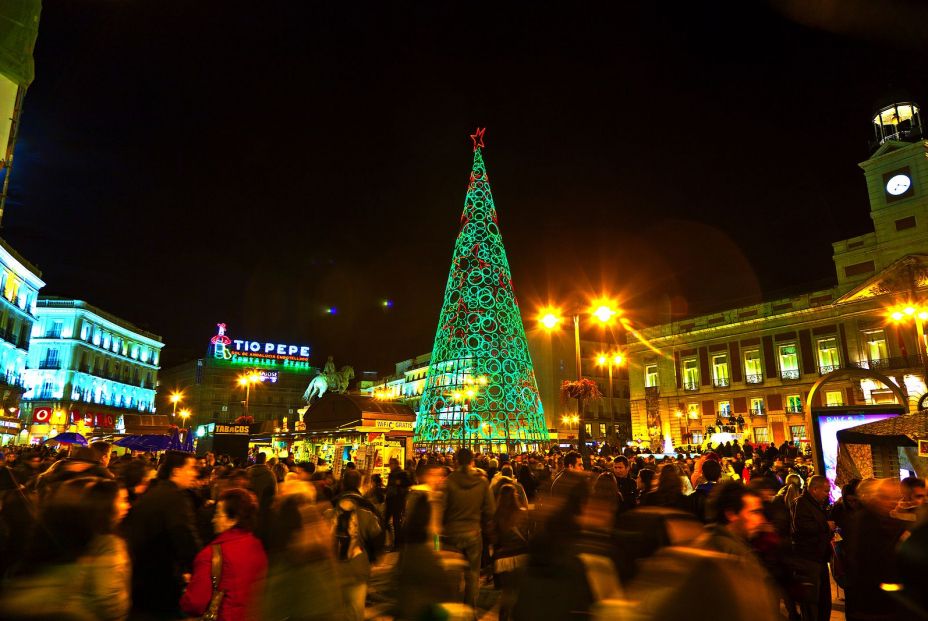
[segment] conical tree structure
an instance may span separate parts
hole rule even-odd
[[[513,292],[510,270],[499,229],[497,216],[482,154],[482,129],[475,136],[474,159],[439,322],[418,416],[415,437],[416,444],[442,448],[465,445],[499,450],[547,442],[549,438],[519,307]]]

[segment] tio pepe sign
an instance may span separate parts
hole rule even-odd
[[[310,346],[280,343],[253,341],[242,339],[232,339],[226,335],[226,324],[219,322],[217,334],[210,339],[213,357],[230,361],[237,357],[245,357],[263,359],[274,361],[308,362],[310,355]]]

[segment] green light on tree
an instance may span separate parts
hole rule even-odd
[[[510,270],[498,225],[498,220],[482,155],[483,128],[474,133],[474,159],[458,235],[416,426],[416,443],[436,446],[537,444],[547,442],[549,438],[518,304],[513,292]]]

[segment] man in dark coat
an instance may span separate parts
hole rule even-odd
[[[638,498],[638,491],[636,481],[629,477],[629,464],[628,459],[624,456],[617,456],[613,462],[613,472],[615,475],[618,488],[622,496],[622,503],[619,509],[619,513],[633,509],[637,506]]]
[[[834,524],[829,521],[824,504],[829,494],[830,482],[823,476],[817,475],[810,478],[806,491],[797,499],[793,520],[793,549],[801,570],[802,582],[808,586],[807,591],[799,603],[803,621],[829,621],[831,614],[831,591],[828,565],[831,555],[831,541],[833,536]]]
[[[194,485],[197,477],[196,461],[193,455],[169,450],[158,472],[157,479],[134,505],[127,519],[127,541],[132,559],[132,587],[133,619],[177,619],[179,612],[179,601],[184,588],[183,574],[190,573],[194,557],[201,547],[196,531],[192,505],[186,490]]]
[[[267,464],[267,454],[261,451],[256,457],[256,463],[247,469],[250,489],[254,492],[259,504],[259,512],[268,509],[272,503],[277,491],[277,480],[274,473]]]
[[[394,548],[398,548],[399,544],[403,543],[402,539],[403,531],[402,527],[408,491],[411,485],[411,480],[408,472],[400,467],[399,460],[392,457],[389,461],[390,472],[388,477],[385,495],[385,513],[383,517],[384,524],[388,527],[392,524],[393,540]]]
[[[476,604],[478,592],[483,533],[490,527],[495,510],[495,503],[487,480],[472,467],[473,455],[469,449],[461,448],[456,453],[458,469],[447,477],[445,485],[445,502],[443,514],[443,542],[449,547],[462,553],[469,564],[469,570],[465,572],[465,603],[476,609]]]

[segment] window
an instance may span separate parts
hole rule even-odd
[[[745,350],[744,356],[745,381],[752,384],[761,383],[763,380],[763,374],[760,353],[756,348],[752,350]]]
[[[819,370],[821,374],[828,373],[840,368],[840,361],[838,351],[836,338],[831,337],[818,340],[818,354]]]
[[[805,425],[791,425],[790,428],[791,438],[794,443],[798,443],[802,439],[806,438],[806,429]]]
[[[16,278],[11,274],[7,274],[7,277],[4,288],[3,295],[6,299],[14,304],[18,296],[18,291],[20,284]]]
[[[702,444],[704,437],[702,431],[691,431],[692,439],[692,444],[697,445]]]
[[[760,443],[764,443],[768,442],[768,431],[767,427],[754,427],[753,429],[754,441]]]
[[[797,345],[794,343],[783,345],[779,345],[779,353],[780,375],[782,379],[799,379],[800,376],[798,364]]]
[[[731,416],[731,403],[728,401],[720,401],[718,405],[718,412],[720,416]]]
[[[800,395],[788,395],[786,398],[786,413],[802,413],[803,409],[802,404],[802,400]]]
[[[80,338],[83,340],[88,341],[92,332],[90,324],[84,322],[81,327]]]
[[[725,354],[721,354],[719,355],[713,355],[712,359],[713,371],[713,384],[717,387],[726,387],[730,385],[728,368],[727,355]]]
[[[885,366],[886,362],[889,357],[885,338],[885,334],[883,330],[865,333],[866,341],[868,362],[871,369],[877,369]]]
[[[599,427],[599,432],[600,436],[605,437],[606,435],[606,424],[600,422]]]
[[[586,436],[588,437],[592,436],[592,424],[588,423],[584,424]]]
[[[60,338],[63,326],[63,322],[59,321],[55,321],[50,327],[49,331],[47,335],[46,334],[47,338]]]
[[[750,411],[752,415],[757,416],[764,415],[765,411],[764,398],[751,398],[750,403]]]
[[[690,358],[683,361],[683,386],[684,390],[699,390],[699,374],[698,363],[695,358]]]
[[[646,365],[645,372],[645,387],[656,387],[659,385],[658,368],[656,364]]]
[[[40,363],[40,368],[47,369],[55,369],[59,368],[59,352],[57,348],[50,348],[46,350],[45,359]]]
[[[843,400],[843,393],[840,391],[826,391],[825,395],[826,399],[826,406],[839,406],[844,405]]]
[[[687,415],[690,420],[698,420],[700,417],[700,409],[699,404],[695,403],[689,403],[687,406]]]

